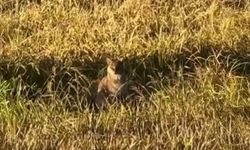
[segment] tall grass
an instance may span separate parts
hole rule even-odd
[[[90,0],[86,1],[74,0],[0,0],[0,141],[1,149],[250,149],[250,83],[249,79],[250,71],[250,3],[243,0],[227,1],[215,0],[178,0],[174,1],[148,0]],[[126,72],[132,87],[137,92],[132,92],[128,100],[131,104],[126,105],[118,104],[111,105],[106,111],[95,113],[87,106],[92,99],[91,92],[96,88],[96,80],[105,75],[105,57],[125,57]]]

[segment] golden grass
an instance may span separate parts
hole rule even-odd
[[[0,0],[0,143],[1,149],[170,149],[250,149],[250,77],[250,2],[243,0],[203,0],[178,0],[174,1],[148,0],[91,0],[87,1],[75,0]],[[91,99],[89,92],[93,89],[94,81],[105,73],[103,57],[107,56],[114,57],[126,57],[126,69],[131,85],[137,87],[138,94],[132,92],[128,101],[132,101],[131,105],[114,104],[107,111],[96,113],[89,109],[86,105]]]

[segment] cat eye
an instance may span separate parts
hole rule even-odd
[[[115,71],[116,69],[117,68],[113,65],[109,68],[111,68],[111,70]]]

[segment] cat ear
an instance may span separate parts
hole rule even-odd
[[[122,57],[117,59],[119,60],[117,61],[123,62],[124,58]]]
[[[109,58],[106,58],[106,61],[109,66],[112,62],[113,61]]]

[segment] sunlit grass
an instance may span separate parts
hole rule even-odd
[[[198,0],[156,1],[146,0],[115,0],[105,1],[91,0],[87,1],[73,0],[44,0],[40,1],[16,0],[0,0],[0,143],[1,149],[132,149],[250,149],[250,84],[249,80],[250,58],[250,5],[248,1],[242,1]],[[92,99],[91,95],[96,85],[95,80],[103,76],[105,63],[103,58],[108,57],[126,57],[126,71],[132,86],[137,89],[137,94],[132,92],[128,100],[132,103],[127,105],[117,104],[108,107],[107,111],[95,112],[87,105]]]

